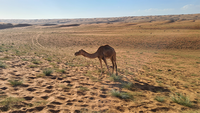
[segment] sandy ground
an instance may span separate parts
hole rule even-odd
[[[162,113],[184,112],[182,113],[198,112],[200,105],[200,92],[199,88],[200,84],[200,79],[199,68],[200,68],[199,39],[200,31],[192,26],[198,25],[192,21],[187,21],[183,23],[178,22],[163,24],[164,22],[129,24],[131,23],[101,24],[84,25],[68,27],[42,26],[32,26],[8,29],[4,29],[0,31],[1,42],[0,51],[0,108],[1,112],[18,113],[34,113],[38,112],[45,113],[77,113],[81,112],[85,113],[102,112],[114,113],[127,112],[145,113],[154,112]],[[98,59],[89,59],[82,56],[76,57],[73,54],[81,48],[91,53],[95,52],[99,46],[104,44],[108,44],[115,48],[117,55],[117,62],[120,79],[114,78],[107,74],[107,70],[104,64],[103,75],[100,77],[100,67]],[[181,94],[190,100],[185,105],[176,102],[171,98],[175,97],[179,98]],[[121,96],[116,96],[112,95],[112,91],[128,94]],[[53,71],[50,75],[46,75],[42,72],[46,69],[50,69]],[[13,85],[13,83],[20,82],[19,85]],[[109,67],[111,68],[111,62],[108,60]],[[127,84],[131,84],[128,88]]]

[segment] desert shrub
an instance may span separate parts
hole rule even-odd
[[[133,87],[134,86],[133,83],[129,82],[127,83],[122,83],[122,87],[126,89],[131,90]]]
[[[113,89],[111,91],[111,95],[117,97],[121,99],[133,99],[133,95],[130,94],[126,92],[120,92]]]
[[[3,107],[0,107],[0,111],[8,111],[8,110],[13,108],[14,106],[19,105],[20,105],[21,102],[25,100],[22,98],[8,97],[6,98],[2,101],[1,100],[0,105]]]
[[[61,73],[66,73],[65,69],[57,69],[56,72]]]
[[[189,98],[188,96],[187,98],[187,96],[180,93],[175,93],[177,94],[171,95],[171,99],[172,101],[181,105],[183,105],[189,107],[193,107],[192,103]]]
[[[53,72],[53,70],[49,68],[50,69],[47,69],[43,70],[43,74],[47,75],[45,76],[50,76]]]
[[[46,105],[48,102],[45,100],[40,100],[33,103],[34,106],[39,106]]]
[[[6,68],[6,65],[0,61],[0,68]]]
[[[23,84],[23,82],[18,80],[9,80],[9,83],[13,86],[18,86]]]
[[[37,68],[39,66],[37,65],[29,65],[30,68]]]
[[[52,58],[51,57],[47,57],[46,60],[48,61],[52,61]]]
[[[111,95],[116,97],[120,97],[120,92],[113,89],[111,91]]]
[[[42,62],[36,59],[32,59],[32,63],[37,64],[41,64]]]
[[[159,96],[155,96],[157,97],[153,98],[159,102],[164,102],[165,101],[165,97]]]
[[[115,82],[117,82],[121,81],[121,78],[123,77],[112,74],[110,77],[111,80]]]

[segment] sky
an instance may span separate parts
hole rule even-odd
[[[193,14],[200,13],[200,0],[0,0],[0,19],[63,19],[86,18],[97,18],[116,17],[137,16],[162,15],[166,15],[189,14]]]

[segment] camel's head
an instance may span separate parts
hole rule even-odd
[[[86,52],[82,49],[80,50],[74,54],[76,55],[74,56],[83,55],[84,52]]]

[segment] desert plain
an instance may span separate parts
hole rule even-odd
[[[123,20],[122,18],[115,18],[109,22],[102,18],[101,22],[82,22],[86,20],[73,20],[73,23],[53,23],[45,21],[36,24],[30,23],[7,23],[4,22],[0,23],[0,112],[15,113],[119,113],[123,112],[128,113],[149,113],[153,112],[162,113],[200,113],[200,14],[185,15],[134,17],[130,17]],[[81,56],[76,56],[73,54],[81,49],[93,54],[100,46],[108,44],[115,49],[118,69],[118,76],[114,72],[111,76],[103,62],[103,73],[100,77],[101,70],[98,58],[92,59]],[[110,71],[112,68],[111,60],[107,59]]]

